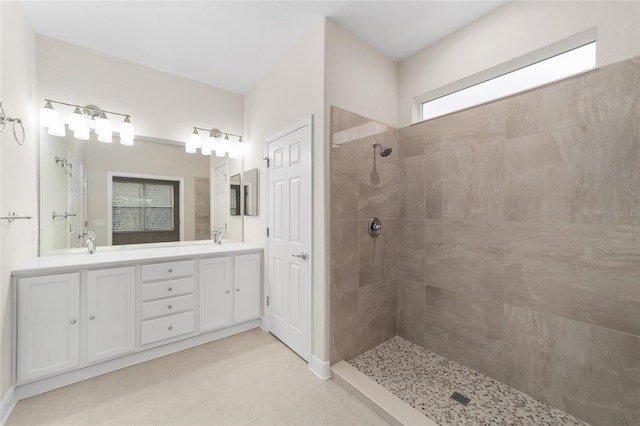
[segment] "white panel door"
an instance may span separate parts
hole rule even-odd
[[[199,302],[199,331],[213,330],[225,327],[231,325],[233,317],[232,311],[233,301],[232,297],[233,283],[233,269],[231,256],[225,256],[216,258],[204,259],[199,260],[198,296]]]
[[[87,277],[87,362],[94,362],[131,352],[135,349],[135,267],[117,268],[89,271]]]
[[[268,141],[268,155],[270,162],[268,170],[268,224],[269,228],[267,265],[269,281],[269,330],[308,362],[311,351],[311,267],[310,263],[312,202],[311,120],[293,128],[295,129]]]
[[[260,318],[260,304],[261,274],[261,256],[258,252],[254,254],[240,255],[234,256],[234,323],[238,323]]]
[[[64,274],[18,279],[18,328],[17,379],[19,383],[29,380],[42,377],[74,368],[79,365],[79,281],[79,273]]]

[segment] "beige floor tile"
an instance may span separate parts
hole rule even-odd
[[[294,424],[317,425],[373,425],[384,424],[383,420],[353,396],[332,381],[322,381],[311,372],[305,362],[276,338],[260,329],[256,329],[110,373],[18,402],[8,422],[7,426],[56,425],[194,425],[287,425]]]

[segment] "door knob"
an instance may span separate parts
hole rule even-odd
[[[301,258],[302,260],[306,260],[308,256],[308,254],[307,253],[303,251],[302,253],[298,254],[292,254],[293,257]]]

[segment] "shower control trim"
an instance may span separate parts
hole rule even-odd
[[[383,226],[379,218],[377,217],[371,217],[368,223],[368,231],[371,236],[378,236],[382,234],[383,232]]]

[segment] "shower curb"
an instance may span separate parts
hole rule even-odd
[[[435,422],[388,391],[371,379],[346,362],[342,360],[331,367],[332,377],[336,382],[350,391],[391,424],[396,425],[406,425],[439,426]]]

